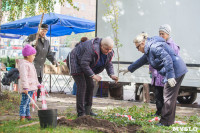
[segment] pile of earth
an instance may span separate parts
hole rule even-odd
[[[78,118],[74,120],[69,120],[64,118],[60,118],[58,121],[58,125],[67,126],[82,129],[96,130],[100,132],[109,133],[134,133],[142,129],[141,128],[141,127],[137,125],[131,125],[123,126],[119,126],[114,123],[107,120],[100,119],[96,119],[90,116],[83,116]]]

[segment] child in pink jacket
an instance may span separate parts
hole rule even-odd
[[[30,109],[30,100],[27,94],[29,94],[31,98],[32,96],[34,91],[38,89],[38,85],[40,85],[38,81],[36,70],[34,66],[33,61],[35,57],[36,53],[36,49],[31,46],[28,44],[23,48],[22,53],[25,59],[19,60],[18,64],[20,76],[20,83],[22,95],[21,101],[19,115],[20,113],[20,121],[24,121],[26,117],[26,119],[31,120]]]

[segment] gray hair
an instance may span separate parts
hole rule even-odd
[[[102,47],[103,46],[112,47],[114,46],[114,42],[112,38],[110,37],[105,37],[107,38],[103,38],[101,42]]]
[[[137,35],[133,42],[136,43],[141,43],[141,42],[146,40],[148,36],[148,34],[146,33],[142,33],[138,35]]]

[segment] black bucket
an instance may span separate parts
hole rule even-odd
[[[57,109],[50,109],[46,110],[38,110],[38,114],[40,122],[40,127],[42,128],[51,127],[55,128],[57,125]]]

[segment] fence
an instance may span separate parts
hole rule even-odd
[[[48,74],[44,74],[43,78],[43,82],[42,83],[45,87],[48,92],[53,92],[66,93],[70,93],[72,92],[72,88],[74,81],[72,77],[68,75],[64,75]],[[12,82],[10,86],[5,86],[1,84],[1,88],[10,89],[8,90],[13,90],[14,86],[14,85]],[[1,81],[4,75],[7,71],[0,71],[1,75],[0,80]]]

